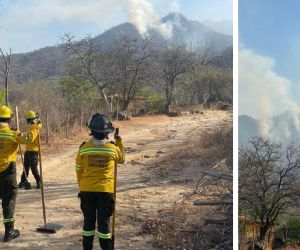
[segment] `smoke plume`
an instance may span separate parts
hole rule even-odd
[[[147,36],[149,27],[157,30],[165,39],[170,39],[172,35],[172,25],[167,23],[160,23],[160,16],[155,12],[153,1],[147,0],[128,0],[128,11],[129,21],[135,25],[142,36]],[[173,10],[179,11],[179,1],[171,1],[169,8]]]
[[[276,63],[274,59],[260,55],[246,48],[242,48],[239,52],[239,100],[240,114],[247,114],[260,120],[260,131],[262,135],[266,135],[278,137],[283,137],[287,138],[291,136],[290,126],[291,124],[298,131],[300,131],[300,122],[299,118],[300,110],[298,106],[291,96],[290,89],[291,82],[287,79],[277,74],[274,70]],[[273,118],[286,112],[289,112],[289,121],[285,120],[281,120],[279,126],[277,123],[277,131],[272,130],[273,126]]]

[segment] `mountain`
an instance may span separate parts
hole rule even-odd
[[[288,111],[282,113],[272,117],[269,121],[269,125],[270,127],[268,136],[274,139],[282,141],[296,140],[300,140],[300,114],[296,114]],[[242,115],[238,117],[239,123],[239,127],[238,131],[239,139],[239,146],[247,144],[250,137],[257,136],[261,135],[259,129],[260,120],[258,120],[246,115]]]
[[[272,127],[270,133],[271,134],[282,140],[296,139],[300,139],[300,115],[290,112],[286,111],[282,113],[273,117],[272,122]]]
[[[232,36],[233,34],[233,25],[232,21],[226,20],[222,21],[218,21],[206,20],[202,22],[206,27],[208,27],[213,30],[217,32]]]
[[[210,50],[217,53],[223,51],[227,48],[232,46],[232,36],[225,35],[221,33],[215,31],[200,22],[196,21],[189,20],[179,13],[170,13],[165,17],[161,19],[161,23],[164,23],[172,26],[172,35],[171,40],[174,42],[183,42],[188,44],[192,43],[192,45],[196,47],[199,46],[203,46],[207,45]]]
[[[228,48],[232,47],[232,36],[225,35],[221,33],[216,32],[197,21],[193,21],[189,20],[181,14],[177,13],[171,13],[166,16],[160,20],[160,22],[155,26],[148,28],[148,33],[152,38],[158,45],[164,45],[170,43],[182,43],[191,44],[195,47],[200,46],[207,46],[212,52],[216,53],[220,53]],[[114,27],[108,30],[102,34],[94,38],[95,42],[100,44],[109,45],[113,40],[117,39],[120,35],[125,34],[136,39],[142,39],[142,38],[134,24],[129,23],[125,23]],[[164,24],[171,29],[171,36],[168,38],[164,37],[157,27],[162,24]]]
[[[251,137],[260,135],[259,128],[259,121],[249,116],[245,115],[240,115],[238,118],[238,136],[239,146],[245,145]]]
[[[231,48],[232,46],[232,37],[215,31],[201,23],[197,21],[192,21],[178,13],[170,13],[159,21],[156,26],[154,25],[148,29],[148,33],[153,39],[158,46],[166,45],[169,43],[183,43],[192,44],[195,48],[203,46],[207,46],[211,53],[218,54]],[[66,74],[66,67],[68,60],[65,56],[62,48],[58,46],[49,46],[32,52],[20,54],[14,54],[12,57],[12,61],[11,76],[12,80],[18,83],[25,83],[33,79],[41,77],[48,77],[53,78],[60,77]],[[135,39],[141,40],[143,37],[132,23],[124,23],[109,29],[103,33],[93,38],[94,44],[110,45],[116,39],[122,35],[125,34]],[[171,33],[170,37],[167,38],[156,28],[163,24],[170,29]]]

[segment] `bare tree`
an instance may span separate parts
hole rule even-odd
[[[299,179],[300,157],[300,149],[298,145],[292,144],[285,146],[281,144],[273,142],[269,139],[261,137],[255,137],[250,139],[248,148],[241,148],[239,154],[239,205],[241,210],[245,215],[250,216],[254,219],[260,221],[260,228],[257,247],[263,249],[267,233],[280,216],[286,213],[299,195],[294,188]]]
[[[173,94],[176,82],[180,76],[187,72],[191,70],[193,65],[192,63],[193,53],[188,50],[185,45],[173,45],[164,49],[161,55],[161,66],[162,76],[164,80],[165,86],[165,91],[167,107],[172,104]]]
[[[233,49],[234,48],[230,47],[226,49],[221,53],[222,54],[213,57],[212,59],[212,63],[216,66],[223,68],[232,68],[233,66]]]
[[[151,60],[154,56],[155,52],[153,48],[151,39],[149,38],[144,39],[141,41],[131,38],[127,36],[122,36],[114,42],[110,48],[108,48],[106,59],[107,59],[106,69],[108,79],[106,80],[112,83],[116,90],[122,97],[122,110],[126,111],[129,104],[133,99],[136,95],[141,86],[147,82],[150,78],[151,70]]]
[[[0,50],[4,64],[4,69],[2,69],[3,73],[4,73],[5,87],[5,100],[7,106],[9,104],[8,99],[8,83],[10,71],[11,63],[11,50],[10,48],[9,53],[4,54],[1,48],[0,49]]]
[[[229,49],[217,56],[211,53],[207,46],[198,48],[195,52],[193,63],[193,70],[189,75],[188,73],[187,82],[188,82],[187,87],[192,94],[192,101],[196,97],[199,103],[203,103],[206,107],[210,107],[210,102],[215,101],[225,101],[232,102],[232,69],[226,63],[222,63],[223,54],[230,54],[230,49]]]
[[[102,71],[100,70],[99,65],[101,58],[101,51],[99,47],[95,45],[91,37],[89,36],[79,42],[74,42],[74,37],[70,34],[65,34],[62,40],[62,45],[66,50],[66,52],[70,53],[74,57],[80,67],[77,70],[91,81],[95,85],[96,85],[100,92],[101,96],[105,103],[108,110],[110,109],[110,105],[107,96],[105,92],[105,88],[110,84],[102,81],[105,78]]]

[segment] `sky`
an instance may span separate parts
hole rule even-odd
[[[106,30],[121,23],[129,21],[139,25],[139,29],[143,30],[147,28],[149,24],[156,21],[170,12],[179,12],[184,15],[189,19],[194,20],[203,21],[208,19],[216,21],[225,20],[232,20],[233,11],[232,0],[191,0],[187,1],[181,0],[71,0],[0,0],[0,48],[7,52],[10,47],[14,53],[26,52],[35,50],[44,47],[58,44],[61,36],[65,33],[72,33],[78,40],[88,34],[93,36],[100,34]]]
[[[262,128],[267,134],[270,124],[270,119],[274,116],[286,111],[296,114],[300,114],[300,25],[300,17],[299,13],[300,5],[300,1],[296,0],[277,1],[271,0],[239,0],[239,107],[239,114],[246,114],[263,121]]]

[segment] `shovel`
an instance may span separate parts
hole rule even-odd
[[[40,132],[38,136],[39,155],[40,176],[41,189],[42,203],[43,211],[44,227],[39,227],[36,229],[38,232],[51,234],[56,233],[56,229],[59,229],[63,226],[56,224],[47,224],[46,219],[46,212],[45,203],[44,190],[43,179],[42,168],[41,151],[40,136]]]
[[[117,164],[115,164],[114,171],[114,208],[112,220],[112,249],[115,249],[115,225],[116,209],[116,195],[117,179]],[[118,135],[119,135],[119,128],[116,128],[115,134]]]
[[[20,154],[23,167],[23,173],[25,177],[25,178],[27,184],[27,176],[25,170],[23,155],[22,151],[21,146],[22,145],[18,144],[18,149]],[[18,109],[17,105],[15,109],[16,115],[17,131],[19,131],[19,124],[18,113]]]

